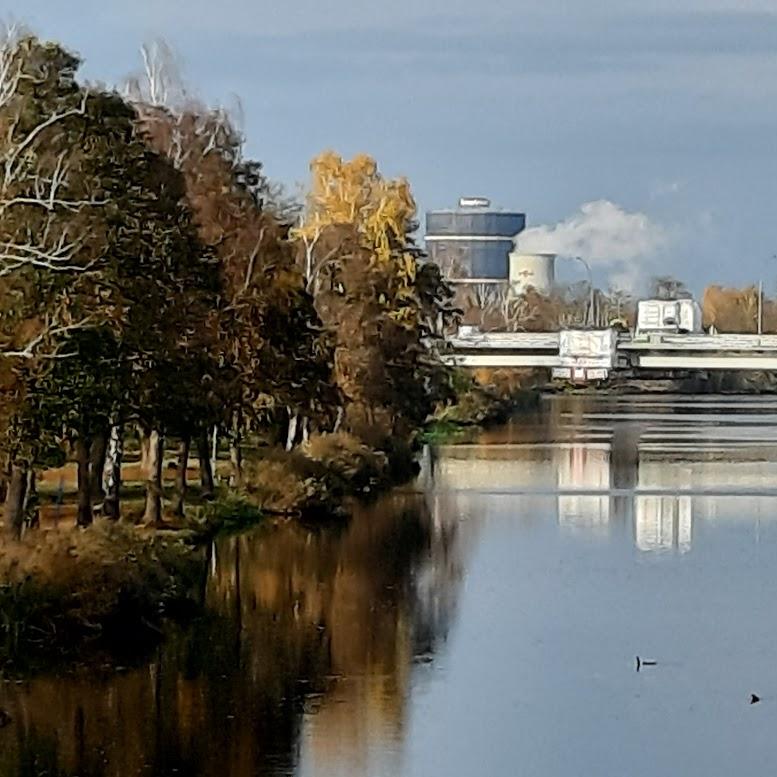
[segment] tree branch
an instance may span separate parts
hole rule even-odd
[[[47,340],[75,331],[79,331],[94,327],[91,323],[92,317],[87,317],[79,322],[70,325],[50,326],[27,343],[22,349],[12,350],[4,350],[0,348],[0,358],[16,358],[27,359],[38,358],[48,360],[70,358],[78,354],[74,352],[59,352],[55,350],[45,353],[36,352],[37,348]]]

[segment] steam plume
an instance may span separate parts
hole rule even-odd
[[[581,256],[591,264],[614,266],[652,257],[663,247],[667,240],[666,231],[643,213],[629,213],[608,199],[584,203],[577,213],[566,220],[553,225],[547,225],[530,228],[519,235],[516,241],[517,249],[527,253],[553,253],[570,256]]]

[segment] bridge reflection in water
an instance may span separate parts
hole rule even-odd
[[[616,523],[630,527],[635,548],[643,552],[668,551],[685,553],[692,548],[695,524],[719,518],[720,509],[729,496],[753,494],[752,513],[765,519],[773,516],[767,501],[756,497],[774,495],[768,486],[777,482],[777,401],[757,399],[736,401],[736,426],[720,425],[717,410],[729,410],[733,400],[706,398],[574,398],[549,399],[541,415],[531,420],[518,419],[506,427],[485,433],[471,443],[440,446],[430,454],[431,468],[426,471],[432,490],[448,494],[462,508],[472,494],[492,493],[502,495],[518,515],[528,515],[541,500],[554,502],[558,525],[565,530],[606,535]]]
[[[335,528],[276,523],[217,541],[201,584],[210,614],[171,636],[155,654],[118,671],[44,672],[18,683],[0,682],[0,705],[12,718],[0,732],[0,775],[245,777],[261,774],[301,777],[468,777],[474,774],[674,774],[713,774],[756,773],[774,749],[770,719],[740,714],[753,678],[770,677],[775,633],[770,585],[777,554],[775,503],[777,476],[777,399],[571,397],[546,401],[536,417],[523,417],[465,443],[429,450],[418,488],[397,492]],[[651,689],[636,697],[631,656],[642,649],[677,659],[649,678]]]

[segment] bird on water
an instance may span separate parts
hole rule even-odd
[[[642,666],[656,666],[657,662],[654,660],[641,659],[639,656],[636,656],[636,671],[639,672]]]
[[[751,693],[750,698],[750,704],[752,705],[757,703],[761,701],[760,697],[755,694]]]

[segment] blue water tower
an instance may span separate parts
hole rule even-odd
[[[433,210],[426,213],[426,249],[430,259],[439,265],[445,277],[452,281],[468,282],[501,281],[507,280],[509,272],[508,254],[513,250],[515,237],[526,227],[526,217],[524,213],[505,211],[492,208],[488,198],[468,197],[459,199],[459,208],[451,210]]]

